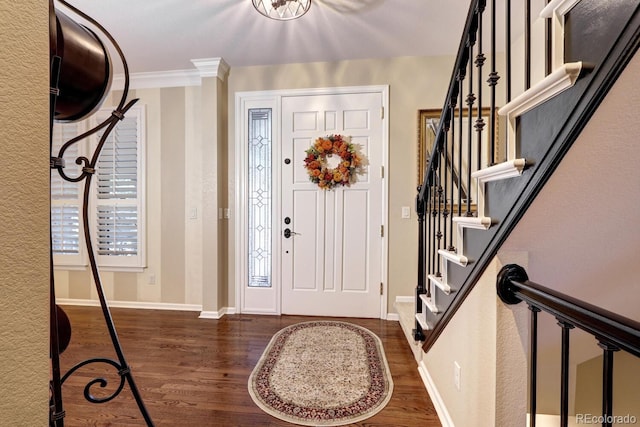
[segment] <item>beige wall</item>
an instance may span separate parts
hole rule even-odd
[[[527,352],[528,320],[526,306],[506,306],[496,297],[495,278],[502,265],[509,263],[527,264],[527,253],[502,253],[491,262],[459,310],[429,352],[421,354],[423,367],[428,373],[448,415],[447,422],[457,426],[481,427],[493,425],[500,426],[524,426],[527,403]],[[454,362],[461,367],[460,390],[456,388],[454,381]]]
[[[634,416],[636,420],[640,420],[640,382],[640,359],[628,353],[621,351],[614,353],[613,397],[614,401],[613,409],[616,416]],[[578,365],[576,374],[577,378],[575,402],[575,414],[591,414],[597,416],[602,414],[602,375],[603,357],[599,356]]]
[[[414,206],[416,176],[417,110],[425,108],[440,108],[448,82],[453,59],[448,57],[422,58],[407,57],[388,60],[361,60],[332,63],[293,64],[278,66],[233,68],[227,80],[211,77],[203,78],[201,86],[134,90],[130,95],[146,106],[147,122],[147,269],[141,273],[102,273],[107,299],[114,301],[201,305],[205,311],[219,311],[235,305],[234,250],[234,166],[235,92],[242,91],[373,85],[390,85],[389,212],[389,308],[397,296],[413,295],[417,247],[415,214],[410,220],[400,219],[401,206]],[[96,299],[88,272],[70,272],[58,270],[56,274],[56,285],[62,298]],[[218,219],[219,208],[231,208],[231,221]],[[148,283],[151,276],[155,277],[155,284]],[[194,209],[197,217],[191,218]]]
[[[234,68],[229,72],[229,90],[229,177],[234,176],[234,98],[236,92],[346,86],[390,85],[389,128],[389,279],[388,307],[393,307],[396,296],[406,296],[414,294],[417,259],[417,227],[414,213],[410,220],[400,219],[402,206],[410,206],[413,211],[416,185],[417,110],[427,108],[441,108],[450,76],[453,59],[449,57],[405,57],[392,59],[343,61],[335,63],[316,63]],[[229,259],[230,276],[229,285],[230,305],[235,299],[234,258],[234,239],[230,239],[229,254],[233,257]],[[234,199],[234,188],[229,186],[230,206]],[[234,230],[233,218],[229,229]]]
[[[146,267],[142,272],[100,271],[106,298],[112,303],[151,303],[158,307],[181,308],[216,310],[226,305],[226,286],[218,286],[219,282],[226,283],[225,269],[218,269],[219,255],[226,269],[226,259],[218,244],[226,246],[226,234],[218,235],[218,209],[220,195],[227,196],[219,187],[226,184],[226,169],[218,164],[218,158],[226,158],[225,145],[218,142],[226,140],[226,117],[226,95],[218,99],[220,79],[213,77],[204,79],[201,86],[155,88],[131,90],[128,99],[139,98],[137,105],[144,106],[146,112],[147,160],[146,164],[147,228],[147,246]],[[56,269],[55,275],[58,298],[95,301],[97,297],[89,270],[71,271]],[[118,103],[121,92],[115,91],[102,108]]]
[[[2,150],[0,157],[0,216],[2,223],[0,230],[0,326],[0,423],[15,426],[45,426],[48,422],[49,338],[49,195],[48,191],[49,169],[48,132],[49,106],[48,3],[40,1],[26,0],[19,2],[3,2],[0,6],[0,99],[0,143]]]

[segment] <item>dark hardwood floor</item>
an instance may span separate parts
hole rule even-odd
[[[274,333],[288,325],[317,318],[294,316],[227,315],[219,320],[197,319],[197,313],[187,312],[122,309],[113,308],[112,313],[125,356],[154,423],[159,426],[292,426],[261,411],[252,401],[247,390],[248,377]],[[373,427],[378,426],[441,426],[432,403],[418,374],[417,367],[398,322],[373,319],[350,319],[344,320],[366,327],[382,339],[394,383],[393,396],[385,408],[373,417],[352,425]],[[127,384],[119,396],[107,403],[93,405],[83,398],[84,385],[98,376],[107,378],[109,385],[103,390],[94,385],[92,393],[98,396],[106,395],[105,390],[113,391],[119,382],[113,368],[96,364],[82,368],[72,375],[63,386],[65,426],[145,426]],[[99,308],[65,306],[65,310],[71,320],[72,336],[69,348],[61,355],[62,373],[80,361],[94,357],[116,358]]]

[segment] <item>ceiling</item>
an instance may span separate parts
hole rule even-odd
[[[457,50],[470,0],[314,0],[308,13],[299,19],[288,21],[274,21],[259,14],[253,7],[250,0],[112,0],[106,1],[84,0],[67,0],[73,5],[95,19],[111,33],[121,46],[133,73],[194,69],[191,59],[222,58],[232,67],[356,59],[416,56],[453,55]],[[56,1],[55,6],[70,16],[75,16]]]

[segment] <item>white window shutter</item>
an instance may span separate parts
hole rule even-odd
[[[54,254],[67,255],[77,255],[81,253],[80,242],[81,221],[80,214],[80,210],[78,205],[60,204],[51,205],[51,220],[52,242],[52,247]]]
[[[98,255],[111,256],[134,256],[138,254],[138,228],[137,207],[133,205],[129,206],[123,205],[99,205],[97,211],[98,222],[97,239]]]
[[[144,268],[144,143],[144,108],[139,106],[133,106],[108,136],[102,148],[96,169],[94,193],[95,197],[94,202],[95,246],[99,265],[111,268]],[[102,114],[103,120],[110,111],[103,110],[98,115],[98,121]],[[100,132],[96,135],[98,139],[104,134]]]
[[[84,265],[83,232],[81,213],[81,184],[64,180],[57,170],[51,170],[51,226],[52,248],[55,266],[77,266]],[[81,133],[84,128],[84,123],[54,123],[52,134],[52,156],[57,156],[63,144]],[[81,153],[82,141],[70,146],[64,154],[65,165],[64,172],[71,177],[78,177],[81,172],[81,167],[74,162]]]

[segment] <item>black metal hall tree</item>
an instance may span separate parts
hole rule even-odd
[[[124,68],[124,87],[120,101],[109,117],[92,129],[65,142],[57,153],[52,152],[52,131],[54,121],[76,121],[88,116],[98,108],[109,91],[113,70],[107,50],[94,31],[76,22],[63,13],[55,9],[54,0],[49,0],[50,48],[50,168],[68,182],[83,183],[82,217],[84,232],[84,240],[88,255],[92,274],[105,323],[118,360],[101,357],[91,358],[78,363],[62,375],[60,368],[60,355],[67,347],[71,338],[71,325],[63,309],[56,305],[54,276],[53,249],[50,244],[50,359],[51,365],[49,427],[63,427],[65,414],[63,403],[62,385],[74,372],[85,366],[98,363],[107,365],[116,370],[120,380],[114,392],[104,397],[96,397],[91,393],[94,386],[105,387],[108,383],[105,378],[95,378],[84,386],[84,397],[88,402],[96,404],[108,402],[118,396],[127,383],[131,391],[142,416],[149,427],[154,425],[143,401],[123,352],[104,292],[89,229],[89,200],[91,184],[101,151],[109,135],[126,113],[139,99],[127,100],[129,85],[129,75],[127,63],[123,53],[115,40],[99,23],[63,0],[57,1],[86,21],[106,37],[117,52]],[[82,156],[72,160],[83,168],[79,176],[71,177],[64,172],[65,161],[64,156],[67,149],[101,130],[103,131],[96,148],[89,158]]]

